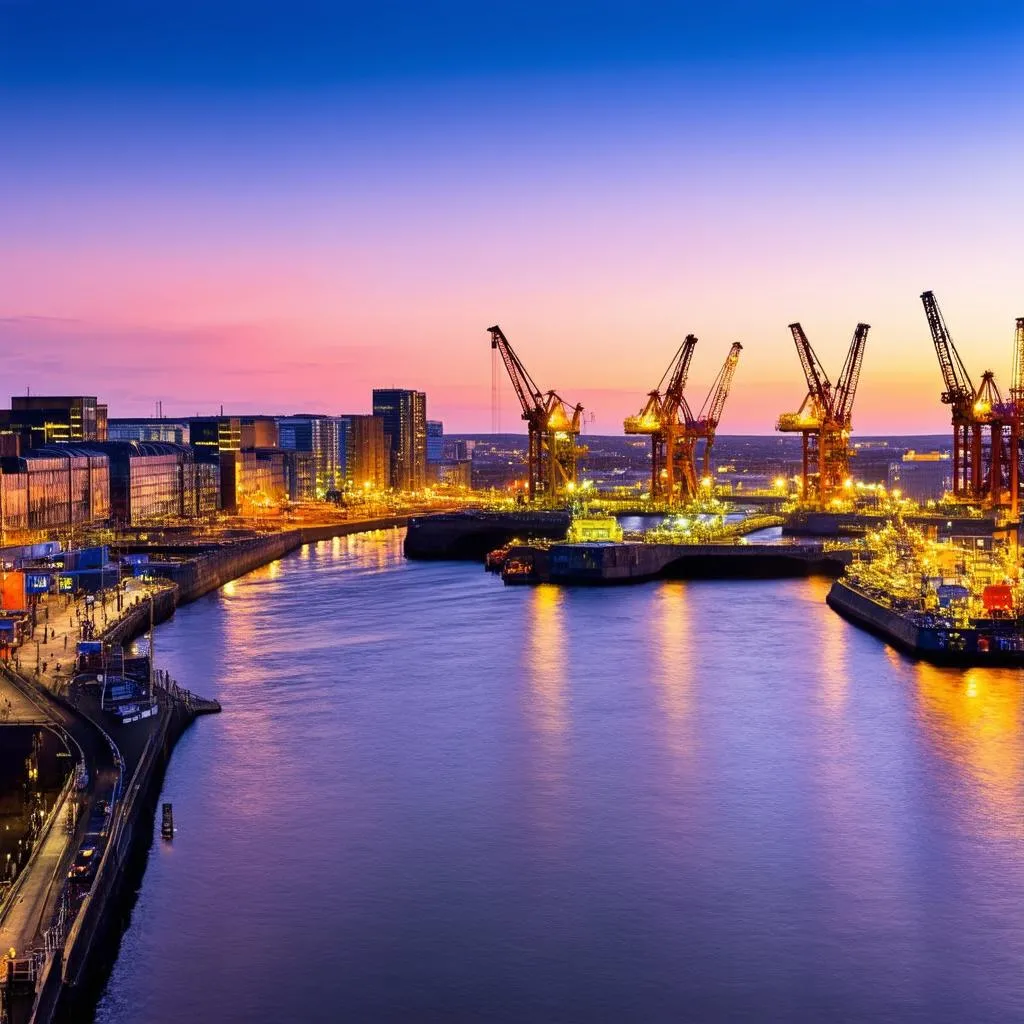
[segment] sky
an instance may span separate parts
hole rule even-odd
[[[163,412],[368,412],[373,386],[420,388],[448,432],[492,428],[490,325],[498,322],[538,385],[586,406],[586,431],[615,434],[656,385],[685,333],[699,336],[687,396],[698,407],[733,340],[745,345],[721,432],[770,434],[779,413],[797,409],[806,391],[787,324],[798,319],[834,381],[857,321],[871,323],[853,428],[864,434],[943,431],[949,420],[919,295],[934,289],[964,361],[974,377],[991,368],[1008,389],[1015,317],[1024,314],[1024,59],[1024,6],[1018,2],[862,2],[520,3],[167,2],[0,0],[0,394],[96,393],[116,417]],[[520,429],[514,397],[503,379],[500,428]]]

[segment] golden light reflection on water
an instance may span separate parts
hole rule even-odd
[[[811,583],[811,599],[819,602],[824,612],[821,616],[822,625],[821,638],[821,683],[820,696],[829,714],[838,715],[845,710],[849,692],[848,651],[852,627],[825,605],[825,598],[831,585],[830,581],[815,578]]]
[[[694,659],[696,653],[691,643],[690,616],[686,583],[673,581],[660,584],[655,597],[655,613],[651,620],[649,644],[658,658],[656,673],[661,692],[662,703],[667,718],[670,747],[679,754],[689,751],[680,727],[687,719],[693,695]]]
[[[972,669],[964,672],[917,663],[914,670],[919,711],[930,739],[941,754],[960,771],[966,784],[972,787],[977,798],[972,804],[978,816],[977,827],[991,833],[1019,838],[1024,837],[1024,825],[1021,820],[1022,775],[1024,771],[1024,729],[1022,725],[1022,687],[1020,673],[1010,670]]]
[[[567,727],[565,684],[564,590],[552,585],[542,585],[532,589],[527,620],[529,632],[528,664],[531,704],[535,724],[542,733],[550,737],[562,737]]]

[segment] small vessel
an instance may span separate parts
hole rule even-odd
[[[173,839],[174,832],[173,813],[173,808],[171,802],[163,802],[162,807],[161,834],[163,839],[168,840]]]

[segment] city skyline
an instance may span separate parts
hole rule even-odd
[[[9,134],[0,187],[11,196],[0,258],[0,337],[6,348],[10,393],[102,393],[119,416],[144,415],[160,400],[167,415],[288,409],[365,410],[371,389],[392,384],[424,391],[449,432],[488,432],[492,424],[486,326],[499,322],[539,385],[587,407],[587,431],[613,435],[657,382],[684,333],[698,334],[689,395],[700,402],[732,340],[745,345],[722,432],[765,434],[804,397],[800,369],[785,325],[799,319],[826,367],[837,366],[858,320],[872,324],[854,427],[856,434],[944,432],[949,417],[919,295],[933,288],[973,377],[990,368],[1007,390],[1015,316],[1024,313],[1014,228],[1024,209],[1014,170],[1021,154],[1020,65],[1005,57],[1024,36],[1024,15],[1009,3],[866,5],[841,13],[798,2],[774,11],[739,2],[712,11],[527,9],[503,19],[460,4],[400,16],[300,3],[301,18],[277,19],[271,5],[223,6],[217,19],[188,4],[171,16],[108,2],[87,14],[62,4],[59,24],[33,5],[7,5],[0,14],[0,106]],[[522,427],[504,379],[501,430]]]

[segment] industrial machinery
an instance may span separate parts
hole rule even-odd
[[[734,343],[698,414],[694,416],[684,395],[690,364],[697,339],[693,334],[687,335],[659,383],[658,387],[649,393],[647,402],[639,414],[623,421],[626,434],[645,434],[651,436],[651,497],[671,503],[693,499],[699,494],[698,444],[704,440],[702,467],[704,477],[710,472],[710,458],[716,432],[743,345]]]
[[[688,449],[686,461],[692,469],[692,477],[696,480],[697,444],[703,439],[704,444],[701,462],[701,479],[707,479],[712,472],[711,455],[716,433],[737,367],[742,346],[739,342],[734,342],[731,347],[728,355],[713,383],[697,416],[693,418],[685,406],[686,417],[684,444]]]
[[[577,479],[577,459],[580,449],[578,442],[581,427],[582,405],[571,407],[554,391],[541,392],[510,345],[499,326],[489,327],[492,353],[500,355],[522,408],[522,418],[528,425],[527,483],[529,500],[551,502],[564,500],[575,487]]]
[[[674,501],[677,481],[685,480],[685,469],[682,465],[681,439],[685,404],[684,392],[697,337],[688,333],[655,389],[649,392],[647,402],[639,414],[624,420],[624,431],[628,434],[645,434],[651,436],[651,499]]]
[[[1023,344],[1021,321],[1018,322],[1011,403],[1004,403],[991,371],[985,371],[976,389],[954,344],[933,293],[927,290],[921,296],[946,389],[941,394],[942,402],[950,406],[953,431],[952,476],[954,497],[992,507],[1008,505],[1016,509],[1019,487],[1020,437],[1019,395],[1024,396],[1024,390],[1019,379],[1021,362],[1020,348]]]
[[[850,449],[848,443],[852,425],[852,412],[859,380],[869,325],[861,323],[857,325],[835,388],[831,383],[799,323],[789,324],[808,388],[807,394],[797,412],[780,416],[776,429],[783,432],[799,432],[802,436],[802,464],[800,497],[804,500],[825,504],[848,486]]]

